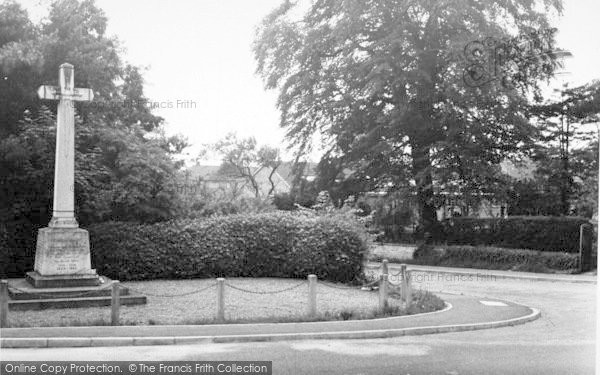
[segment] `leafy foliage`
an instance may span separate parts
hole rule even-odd
[[[314,273],[321,279],[344,282],[354,281],[361,273],[366,246],[365,242],[344,222],[326,217],[312,217],[278,212],[274,213],[232,215],[204,220],[158,223],[151,225],[139,225],[131,223],[115,222],[92,225],[89,229],[94,263],[100,273],[121,280],[143,280],[165,278],[182,278],[222,276],[231,277],[241,276],[256,277],[288,277],[305,278],[307,274]]]
[[[537,132],[529,122],[528,94],[533,93],[539,99],[538,80],[551,77],[558,63],[557,54],[518,50],[510,63],[517,67],[509,90],[500,79],[472,88],[463,81],[467,61],[463,54],[466,44],[489,37],[502,40],[548,28],[547,14],[553,10],[561,11],[561,1],[524,2],[515,0],[500,2],[487,0],[476,3],[468,0],[445,2],[430,0],[356,1],[324,0],[311,3],[303,13],[295,2],[285,1],[266,17],[258,29],[254,47],[255,57],[266,88],[279,91],[278,106],[281,112],[281,126],[287,128],[287,136],[299,154],[310,150],[313,135],[320,134],[327,151],[321,160],[337,169],[326,174],[334,180],[345,167],[356,172],[351,177],[388,190],[406,187],[411,179],[415,180],[421,222],[426,229],[436,221],[433,199],[433,176],[442,180],[454,172],[464,181],[475,175],[485,176],[488,169],[509,155],[530,151]],[[554,37],[550,34],[544,45],[554,51]],[[486,186],[479,183],[474,188],[481,189]]]
[[[539,272],[566,271],[575,272],[578,267],[578,255],[561,252],[554,252],[550,253],[521,249],[514,249],[480,246],[461,246],[438,246],[434,248],[429,246],[424,246],[415,251],[414,258],[416,263],[440,266],[471,267],[476,268]]]
[[[549,217],[514,216],[506,218],[456,218],[448,219],[443,222],[444,232],[443,240],[452,245],[456,244],[463,245],[490,245],[511,248],[538,250],[548,252],[562,252],[575,253],[579,251],[579,231],[581,225],[589,223],[588,219],[577,217]]]
[[[179,164],[172,160],[172,154],[179,152],[186,144],[178,137],[166,137],[161,131],[162,118],[153,115],[145,102],[142,73],[139,69],[123,63],[118,41],[106,35],[107,20],[103,12],[90,0],[62,0],[51,3],[48,20],[35,25],[28,19],[27,12],[12,1],[0,3],[0,28],[3,32],[0,42],[0,148],[1,221],[22,216],[34,226],[48,223],[52,191],[52,172],[54,167],[55,119],[56,104],[44,103],[35,96],[39,84],[56,84],[59,65],[66,61],[75,65],[75,84],[80,87],[91,87],[96,95],[92,103],[77,103],[76,138],[76,207],[79,220],[83,224],[110,219],[121,220],[157,221],[172,218],[178,209],[178,198],[173,186],[174,176]],[[30,202],[25,205],[18,202]]]
[[[153,115],[144,98],[142,71],[124,63],[121,56],[122,51],[117,40],[106,35],[107,19],[103,12],[90,0],[59,0],[51,3],[48,19],[35,25],[21,6],[12,1],[0,2],[0,250],[4,259],[11,259],[1,271],[20,277],[31,268],[37,230],[49,222],[51,214],[56,125],[56,104],[39,100],[35,92],[41,84],[56,85],[59,65],[68,62],[75,65],[75,86],[93,88],[95,99],[90,103],[76,103],[75,144],[75,185],[76,215],[82,225],[105,220],[128,220],[151,222],[173,218],[180,209],[180,201],[174,185],[176,171],[180,166],[171,157],[186,145],[180,137],[167,137],[161,132],[162,118]]]
[[[248,198],[244,197],[231,201],[227,201],[219,199],[212,200],[209,195],[197,199],[191,206],[186,208],[180,216],[190,219],[196,219],[215,216],[220,216],[238,214],[251,214],[275,211],[276,207],[266,200],[259,198]]]
[[[378,197],[370,203],[369,208],[372,212],[374,227],[378,229],[380,233],[378,240],[390,242],[413,242],[412,234],[405,230],[415,224],[414,200],[411,195],[401,191],[397,191],[382,197]]]
[[[296,208],[294,204],[295,202],[294,197],[289,193],[283,193],[279,194],[275,194],[273,198],[273,203],[278,210],[288,211],[292,211]]]
[[[572,214],[572,203],[577,197],[592,186],[581,186],[586,180],[589,185],[591,179],[595,179],[597,186],[598,154],[597,150],[598,136],[596,131],[586,130],[583,125],[600,121],[600,81],[595,81],[588,84],[573,88],[563,87],[560,100],[534,107],[533,111],[542,135],[540,148],[537,152],[536,159],[538,163],[538,178],[550,194],[554,193],[556,197],[547,197],[559,203],[558,213],[564,215]],[[585,208],[580,203],[574,209],[591,217],[591,212],[596,210],[594,206]]]

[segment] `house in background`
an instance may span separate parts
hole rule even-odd
[[[215,199],[220,200],[234,200],[240,198],[253,198],[257,197],[264,198],[274,194],[289,193],[291,185],[279,172],[277,168],[274,172],[272,168],[264,167],[258,167],[253,170],[252,174],[256,183],[256,188],[249,178],[225,171],[220,166],[210,165],[196,165],[187,169],[184,173],[182,184],[185,188],[184,195],[209,195]]]
[[[505,201],[496,199],[492,194],[481,194],[478,198],[479,203],[475,206],[468,206],[463,203],[463,198],[462,194],[441,191],[436,194],[436,199],[444,201],[437,209],[437,219],[440,221],[449,218],[460,216],[464,216],[484,218],[500,217],[504,218],[508,216],[508,206]]]
[[[456,192],[446,191],[439,189],[435,193],[437,199],[442,202],[437,210],[437,218],[440,220],[458,216],[464,216],[484,218],[502,217],[503,218],[508,217],[508,203],[490,193],[482,193],[475,199],[479,202],[477,206],[467,206],[461,193]],[[533,161],[527,159],[518,164],[505,160],[500,163],[500,169],[502,173],[518,181],[533,179],[536,166]]]
[[[500,217],[508,217],[509,206],[507,202],[491,193],[480,192],[470,200],[479,203],[469,205],[465,200],[464,194],[456,189],[434,183],[434,199],[436,203],[436,212],[438,221],[459,216],[464,216],[485,218]],[[401,194],[395,197],[382,190],[363,193],[363,200],[372,207],[378,206],[378,202],[385,202],[381,209],[391,212],[401,207],[405,210],[409,211],[412,218],[410,225],[405,226],[404,230],[409,231],[417,225],[419,212],[415,199],[407,199],[407,194],[416,198],[413,181],[411,187],[407,187],[407,191],[413,191],[409,193]],[[526,160],[518,165],[506,160],[499,165],[502,173],[517,180],[533,179],[536,166],[531,160]]]
[[[231,173],[227,173],[218,165],[196,165],[187,169],[184,173],[185,177],[182,186],[186,189],[183,193],[188,196],[193,195],[199,195],[210,196],[218,200],[234,200],[240,198],[255,198],[257,194],[252,182],[247,178]],[[508,203],[490,193],[482,193],[472,201],[478,201],[477,205],[467,206],[464,201],[464,197],[460,192],[434,185],[434,194],[436,202],[438,220],[459,216],[480,217],[508,217]],[[258,196],[264,198],[277,194],[290,193],[294,180],[293,162],[284,162],[274,171],[268,167],[258,168],[253,171],[255,181],[258,188]],[[517,180],[533,179],[533,174],[536,168],[535,163],[529,160],[516,164],[506,160],[500,164],[501,172]],[[385,201],[387,205],[397,206],[405,203],[395,201],[384,191],[371,191],[362,193],[364,201],[374,207],[376,201]],[[316,176],[316,163],[307,163],[301,181],[312,182]],[[409,204],[416,215],[418,211],[416,206]],[[344,172],[345,176],[351,174],[350,170]]]

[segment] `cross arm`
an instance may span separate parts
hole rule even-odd
[[[94,96],[93,91],[87,88],[75,88],[71,95],[61,94],[60,87],[56,86],[43,85],[39,87],[37,92],[40,99],[53,100],[58,100],[63,99],[77,101],[92,101]]]

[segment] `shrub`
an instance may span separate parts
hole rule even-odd
[[[397,191],[389,194],[384,197],[379,197],[369,202],[369,210],[373,217],[373,227],[377,229],[379,233],[377,240],[384,242],[414,242],[414,237],[413,233],[416,220],[416,213],[414,209],[414,202],[410,193],[406,191]]]
[[[273,198],[273,203],[278,210],[293,211],[295,208],[294,203],[294,197],[289,193],[278,193],[280,194],[275,194]]]
[[[40,226],[32,223],[26,219],[22,218],[6,222],[7,223],[0,223],[0,277],[5,278],[19,278],[23,277],[27,271],[33,270],[37,233]]]
[[[213,216],[217,216],[246,213],[244,214],[267,212],[275,210],[275,207],[267,200],[259,198],[242,197],[234,200],[228,200],[224,201],[218,200],[207,201],[197,200],[192,203],[182,217],[189,219],[195,219]]]
[[[149,225],[115,222],[94,225],[89,228],[93,261],[99,273],[119,280],[137,280],[167,278],[187,278],[225,276],[230,277],[294,277],[303,278],[312,272],[322,279],[349,283],[359,278],[362,272],[363,258],[366,251],[366,243],[352,227],[336,219],[280,212],[232,215],[192,221],[166,222]]]
[[[579,227],[583,224],[588,223],[588,219],[577,217],[540,217],[516,216],[507,218],[451,218],[443,221],[443,236],[438,239],[452,245],[493,245],[498,247],[528,249],[552,252],[568,252],[573,253],[579,251]]]
[[[574,254],[554,252],[545,252],[520,249],[510,249],[493,247],[471,246],[436,246],[424,245],[417,249],[414,254],[415,261],[420,264],[466,267],[522,271],[541,272],[550,272],[554,270],[573,271],[578,268],[578,255]]]
[[[425,290],[417,290],[413,292],[412,297],[411,305],[407,308],[407,315],[416,314],[424,312],[430,312],[439,310],[443,309],[445,305],[444,301],[437,296]]]

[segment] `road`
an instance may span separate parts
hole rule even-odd
[[[487,297],[503,298],[538,308],[542,311],[542,317],[536,321],[520,326],[469,332],[372,340],[316,341],[295,341],[263,343],[216,344],[180,346],[124,347],[110,348],[5,349],[1,351],[3,360],[202,360],[264,360],[273,361],[274,374],[504,374],[593,374],[595,361],[595,332],[596,286],[588,284],[499,280],[484,276],[469,279],[435,274],[412,277],[415,287]]]

